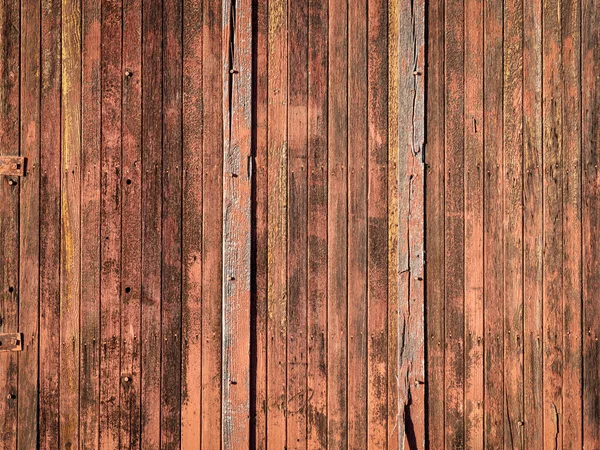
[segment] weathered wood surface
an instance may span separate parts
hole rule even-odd
[[[426,228],[427,244],[427,282],[428,440],[431,448],[597,448],[599,439],[598,400],[597,290],[598,122],[597,107],[598,5],[596,1],[546,1],[528,0],[455,2],[451,0],[431,2],[429,7]]]
[[[0,332],[22,333],[21,351],[1,351],[0,449],[105,448],[425,448],[424,282],[425,1],[278,0],[24,0],[0,3]]]

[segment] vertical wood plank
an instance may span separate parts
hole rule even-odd
[[[309,149],[308,172],[309,176],[308,199],[308,293],[309,297],[308,322],[309,343],[308,352],[308,435],[307,449],[327,448],[327,311],[328,237],[327,233],[328,213],[328,148],[327,144],[328,130],[328,97],[327,93],[328,61],[328,5],[318,0],[309,0],[308,59],[308,141]]]
[[[426,313],[428,334],[427,339],[427,364],[428,390],[427,394],[428,414],[428,425],[427,442],[430,448],[444,449],[444,417],[445,405],[444,382],[445,335],[444,312],[445,284],[445,265],[444,261],[445,249],[444,231],[445,227],[445,169],[444,165],[445,125],[445,71],[444,58],[445,50],[444,1],[434,0],[428,6],[428,23],[427,110],[427,147],[426,151],[427,175],[426,181],[427,193],[425,201],[426,217],[426,237],[427,261],[426,272],[427,282]]]
[[[254,262],[251,275],[254,314],[251,342],[251,367],[255,368],[251,376],[251,427],[250,446],[262,450],[267,448],[267,368],[268,278],[268,175],[268,83],[268,2],[256,2],[253,9],[254,19],[253,59],[254,63],[253,85],[254,93],[253,127],[255,155],[252,215],[252,257]]]
[[[388,268],[387,264],[388,250],[387,219],[388,207],[387,164],[388,138],[387,134],[388,116],[388,22],[387,0],[369,0],[366,9],[368,13],[367,21],[368,63],[368,86],[366,90],[368,99],[368,147],[367,151],[368,221],[367,227],[368,247],[367,277],[368,281],[368,374],[367,378],[368,392],[368,448],[379,449],[387,448],[388,427],[396,426],[395,421],[388,425],[388,394],[387,390],[388,358],[388,308],[387,285]]]
[[[347,193],[339,192],[347,195],[347,249],[330,249],[333,258],[338,250],[347,252],[347,345],[347,405],[348,415],[348,447],[352,449],[366,449],[368,444],[369,425],[377,426],[381,423],[370,424],[368,420],[374,420],[369,414],[371,404],[369,396],[369,381],[376,382],[370,379],[369,351],[372,332],[368,327],[371,311],[368,304],[367,289],[368,255],[367,204],[369,173],[368,114],[368,58],[367,35],[368,19],[366,0],[348,2],[347,9],[347,90],[347,134]],[[346,59],[342,54],[331,52],[331,56],[337,65]],[[337,21],[342,18],[337,16],[331,18]]]
[[[486,1],[484,5],[484,108],[483,130],[484,136],[484,231],[484,325],[485,329],[484,344],[484,436],[486,448],[501,448],[504,444],[504,390],[503,367],[503,329],[499,326],[503,321],[503,237],[502,160],[503,118],[502,114],[503,92],[503,69],[502,65],[503,39],[503,16],[502,5],[497,2]]]
[[[523,68],[522,63],[523,27],[523,0],[511,0],[504,3],[503,112],[504,141],[503,148],[503,184],[504,223],[503,227],[504,241],[503,247],[504,257],[504,366],[505,392],[504,442],[505,448],[518,449],[523,448],[523,360],[522,349],[523,327],[523,253],[522,236],[523,206],[523,181],[522,176],[523,134]]]
[[[162,247],[161,318],[162,328],[161,351],[161,448],[168,449],[180,448],[181,440],[181,311],[182,226],[181,222],[182,202],[182,6],[181,0],[164,0],[163,5],[163,59],[162,96],[163,110],[162,125],[163,129],[162,156]]]
[[[600,64],[600,3],[596,0],[584,0],[581,7],[582,23],[581,61],[582,69],[582,156],[583,184],[582,188],[584,269],[583,280],[583,333],[583,379],[584,383],[583,402],[583,441],[586,448],[600,447],[600,416],[597,406],[600,402],[600,347],[598,339],[600,335],[600,317],[596,300],[600,292],[600,242],[597,238],[600,228],[600,215],[596,213],[600,204],[599,177],[598,163],[600,155],[597,148],[600,137],[600,116],[598,108],[600,104],[600,80],[597,76]]]
[[[122,80],[122,157],[121,190],[122,201],[121,210],[122,239],[121,246],[121,314],[120,333],[121,337],[120,360],[120,440],[119,445],[124,449],[136,448],[140,446],[141,420],[140,402],[141,374],[140,360],[141,314],[141,261],[142,255],[141,246],[142,222],[141,199],[142,175],[142,82],[141,65],[142,5],[141,0],[123,0],[122,66],[120,75]]]
[[[288,448],[293,449],[307,448],[307,400],[309,396],[307,381],[307,305],[308,211],[308,178],[307,173],[308,141],[308,2],[289,2],[289,38],[288,49],[289,109],[287,118],[289,141],[288,187],[289,204],[287,220],[288,224],[288,320],[287,399],[288,409],[287,422],[287,436]]]
[[[223,161],[222,44],[222,3],[209,0],[203,3],[204,23],[203,49],[204,55],[203,92],[211,92],[216,94],[204,98],[204,116],[203,165],[204,169],[203,204],[203,286],[202,309],[203,314],[202,331],[202,448],[219,448],[221,441],[221,408],[222,320],[222,281],[223,185]]]
[[[204,105],[203,92],[203,33],[202,29],[203,3],[185,0],[183,4],[183,148],[183,195],[182,228],[182,372],[181,448],[186,450],[201,449],[202,379],[202,276],[203,264],[202,257],[203,159],[203,109]]]
[[[542,39],[543,80],[542,84],[543,100],[543,158],[544,234],[543,313],[543,345],[544,395],[543,400],[544,422],[544,447],[560,450],[562,446],[563,414],[562,396],[563,374],[563,308],[562,299],[563,247],[563,214],[562,203],[563,167],[562,132],[562,100],[561,77],[562,69],[561,46],[560,1],[549,1],[543,3],[543,35]]]
[[[81,235],[80,231],[81,193],[80,187],[81,149],[81,11],[79,0],[62,0],[62,53],[61,138],[61,201],[60,330],[60,439],[61,446],[78,448],[79,444],[79,351],[80,345],[79,322],[81,261],[80,252]]]
[[[40,337],[39,373],[40,381],[39,406],[39,448],[44,449],[54,448],[59,439],[59,383],[60,361],[59,355],[60,343],[60,265],[61,226],[60,222],[61,206],[60,188],[61,184],[61,121],[57,120],[61,110],[61,25],[62,21],[61,8],[61,0],[46,0],[42,2],[41,29],[41,96],[40,203]],[[97,424],[94,431],[97,440]]]
[[[479,0],[467,0],[465,4],[465,81],[464,131],[465,141],[465,171],[464,178],[465,200],[465,261],[468,265],[464,273],[465,291],[465,397],[464,403],[465,413],[465,448],[483,448],[483,425],[484,377],[483,354],[484,321],[483,260],[483,182],[484,178],[483,149],[483,47],[484,38],[483,2]]]
[[[288,113],[288,80],[287,76],[288,60],[288,5],[286,0],[269,0],[269,66],[268,155],[268,182],[269,186],[268,211],[269,234],[268,239],[268,313],[269,317],[267,350],[268,354],[267,366],[268,370],[267,401],[267,446],[273,448],[284,448],[286,444],[287,387],[286,378],[287,348],[287,241],[288,175],[288,134],[286,117]]]
[[[144,150],[142,154],[142,261],[141,274],[142,278],[141,365],[141,448],[156,449],[161,447],[160,436],[161,362],[159,348],[161,348],[161,275],[162,243],[161,239],[162,219],[162,47],[162,11],[163,5],[161,0],[143,0],[142,9],[142,146]]]
[[[250,0],[235,0],[230,3],[225,0],[223,11],[224,36],[223,75],[224,135],[223,215],[224,225],[223,252],[223,367],[222,448],[249,448],[250,425],[249,421],[250,407],[250,324],[250,266],[251,248],[250,244],[252,168],[251,153],[252,95],[252,4]],[[229,25],[229,33],[224,29]]]
[[[445,415],[446,448],[464,447],[464,409],[463,405],[464,385],[464,273],[465,266],[464,249],[464,124],[463,119],[464,97],[464,6],[461,0],[448,0],[446,4],[445,67],[446,94],[445,99],[445,144],[446,148],[445,155],[446,190],[445,205],[445,237],[446,241],[445,254],[445,318],[446,346],[445,369],[446,409]]]
[[[99,447],[100,373],[100,285],[101,259],[101,87],[101,3],[93,0],[86,0],[82,5],[82,76],[84,81],[82,85],[82,149],[81,172],[81,233],[86,237],[81,243],[82,280],[81,293],[81,318],[80,331],[81,335],[80,372],[80,441],[83,448],[95,449]]]
[[[122,172],[122,91],[123,84],[122,59],[122,0],[117,0],[102,1],[101,42],[101,81],[102,95],[101,118],[101,289],[101,335],[99,443],[101,448],[106,449],[118,448],[120,436],[120,400],[121,310],[122,230],[122,190],[121,186]]]
[[[328,247],[327,378],[327,409],[328,449],[347,449],[348,443],[348,293],[348,152],[348,50],[348,3],[344,0],[330,0],[329,4],[328,129]]]
[[[26,175],[21,181],[19,216],[20,223],[19,241],[19,285],[18,292],[19,306],[18,331],[23,334],[23,351],[19,354],[18,417],[17,444],[20,449],[36,448],[38,435],[37,431],[38,419],[38,321],[39,271],[40,141],[40,33],[41,29],[40,16],[41,3],[36,0],[21,3],[21,54],[20,73],[21,77],[20,122],[21,132],[20,155],[26,158]]]
[[[0,290],[0,332],[19,332],[19,255],[20,251],[19,224],[19,200],[21,179],[1,175],[0,180]],[[19,123],[20,101],[19,97],[20,65],[20,36],[21,28],[19,3],[11,2],[3,2],[0,6],[0,48],[3,56],[0,65],[0,146],[0,155],[19,155],[20,140]],[[0,354],[0,363],[2,367],[0,374],[0,388],[4,394],[0,407],[0,448],[13,449],[17,447],[18,399],[18,355],[12,352]],[[25,97],[23,107],[29,106]],[[24,28],[22,33],[27,33],[29,28]],[[24,13],[28,13],[28,8],[24,7]]]
[[[524,331],[524,402],[523,416],[525,421],[523,448],[530,448],[539,444],[543,438],[543,417],[542,398],[543,394],[542,313],[542,250],[543,238],[542,217],[543,211],[542,194],[542,102],[542,53],[541,49],[542,35],[542,1],[524,1],[523,10],[523,23],[532,26],[524,26],[523,45],[523,178],[523,231],[524,309],[523,313]]]
[[[561,1],[561,28],[562,89],[563,93],[562,115],[563,183],[562,187],[563,229],[563,300],[563,349],[564,355],[563,394],[563,448],[568,449],[583,448],[582,374],[582,288],[581,207],[581,87],[581,21],[580,12],[581,4],[579,0]]]

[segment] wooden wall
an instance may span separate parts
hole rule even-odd
[[[426,183],[428,438],[430,448],[474,448],[575,449],[600,447],[600,380],[598,298],[600,286],[598,134],[600,125],[598,88],[600,4],[594,0],[483,0],[435,0],[429,3],[428,18],[427,124]]]
[[[0,333],[21,332],[25,341],[22,352],[0,352],[0,449],[231,448],[397,448],[404,443],[422,449],[425,441],[423,225],[424,186],[424,1],[287,0],[5,0],[0,3],[0,156],[19,155],[26,158],[25,177],[0,175]]]

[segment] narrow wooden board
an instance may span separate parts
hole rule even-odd
[[[141,282],[142,228],[141,194],[142,184],[142,53],[142,0],[123,0],[122,11],[123,28],[122,43],[122,66],[119,75],[122,81],[122,134],[121,213],[122,240],[121,244],[120,325],[120,404],[119,439],[121,448],[136,448],[140,446],[141,420],[140,390],[141,386],[141,304],[142,286]]]
[[[328,449],[342,449],[348,447],[348,288],[348,119],[348,60],[340,55],[348,55],[348,3],[341,0],[331,0],[329,4],[329,17],[328,128],[328,254],[327,369],[327,411]]]
[[[267,377],[267,446],[273,448],[285,448],[287,441],[286,425],[287,405],[287,382],[286,378],[287,358],[287,320],[288,284],[287,269],[288,247],[287,230],[288,188],[288,132],[286,119],[288,112],[288,5],[287,0],[269,0],[269,16],[268,82],[269,96],[268,125],[268,222],[269,226],[268,243],[268,304]]]
[[[79,425],[80,335],[79,331],[80,315],[81,255],[80,251],[81,237],[80,219],[81,215],[81,75],[81,6],[78,0],[62,0],[62,33],[61,146],[61,210],[60,297],[60,441],[63,446],[77,448],[79,445]]]
[[[223,72],[223,134],[224,138],[223,191],[223,337],[223,362],[222,383],[223,389],[222,422],[222,448],[250,448],[250,322],[247,318],[250,314],[251,256],[251,193],[253,173],[251,132],[252,122],[252,2],[248,0],[230,2],[223,0],[223,24],[224,30],[222,66]]]
[[[61,105],[61,0],[42,2],[41,29],[41,102],[40,197],[40,294],[39,301],[40,323],[40,336],[39,373],[40,381],[39,404],[39,449],[53,449],[59,439],[59,383],[60,361],[59,357],[60,319],[60,272],[61,226],[60,222],[61,158],[61,122],[56,118]],[[97,422],[94,428],[97,443]],[[90,416],[94,413],[91,407]]]
[[[161,359],[159,350],[162,346],[161,325],[161,281],[162,177],[162,0],[142,0],[142,104],[143,108],[142,121],[142,194],[142,249],[141,280],[143,288],[141,295],[141,448],[160,448],[161,372]]]
[[[181,443],[182,450],[199,450],[201,446],[202,386],[202,272],[203,268],[202,253],[202,220],[203,194],[203,162],[202,151],[204,127],[202,110],[204,105],[203,86],[203,36],[202,25],[203,3],[186,0],[183,4],[183,118],[183,187],[182,234],[182,326]]]
[[[308,232],[308,84],[308,2],[289,2],[289,34],[288,53],[289,107],[287,121],[289,144],[288,185],[289,207],[287,212],[288,232],[288,247],[289,251],[287,268],[288,276],[288,327],[287,346],[288,350],[287,367],[287,440],[289,449],[301,449],[307,446],[307,400],[309,396],[307,381],[307,358],[308,332],[307,327],[308,287],[307,268],[308,250],[307,246]]]
[[[337,258],[336,252],[347,251],[347,357],[347,410],[348,442],[348,448],[368,448],[369,426],[373,426],[373,431],[380,440],[381,430],[377,429],[384,415],[379,415],[375,424],[368,423],[375,418],[369,415],[369,406],[376,405],[377,399],[371,404],[369,396],[369,381],[377,384],[377,380],[370,380],[370,368],[369,353],[372,336],[380,339],[380,333],[369,329],[369,320],[372,312],[368,303],[367,283],[369,258],[368,251],[368,218],[369,146],[368,97],[369,93],[368,74],[368,39],[367,32],[369,24],[367,10],[368,0],[357,0],[347,4],[347,50],[348,54],[347,69],[347,116],[347,133],[351,133],[346,142],[339,142],[340,147],[347,144],[347,161],[342,163],[347,171],[346,191],[335,192],[335,185],[331,186],[334,195],[347,195],[347,248],[331,249],[331,257]],[[336,60],[335,64],[339,71],[344,60],[339,53],[333,52],[329,55]],[[343,311],[332,311],[333,314],[343,314]],[[386,197],[377,199],[383,202]],[[330,72],[330,80],[334,77]],[[332,17],[336,21],[341,19]]]
[[[36,448],[38,443],[38,405],[39,303],[39,263],[40,241],[39,229],[40,215],[40,39],[40,19],[41,5],[38,1],[21,2],[21,14],[20,113],[21,139],[20,146],[21,160],[17,166],[26,176],[20,180],[19,235],[20,244],[19,265],[19,335],[14,337],[13,342],[23,349],[18,358],[19,362],[18,430],[17,443],[19,449]],[[30,164],[25,174],[25,157]]]
[[[327,144],[328,108],[327,79],[328,49],[328,6],[319,0],[309,0],[308,59],[308,147],[308,275],[308,376],[307,447],[311,449],[326,448],[327,443],[327,289],[328,259],[327,255],[328,243],[327,227],[328,219],[328,148]]]

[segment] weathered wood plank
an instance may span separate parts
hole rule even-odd
[[[330,0],[329,5],[329,19],[328,126],[328,307],[327,318],[328,322],[327,337],[327,407],[328,449],[340,449],[348,447],[348,278],[348,115],[348,62],[346,56],[348,52],[348,3],[341,0]]]
[[[203,262],[202,257],[203,159],[203,109],[204,105],[203,90],[203,30],[202,25],[203,3],[186,0],[183,4],[183,127],[183,194],[182,227],[182,346],[181,448],[185,450],[201,449],[202,383],[202,281]]]
[[[598,210],[600,205],[599,174],[598,166],[599,160],[598,143],[600,139],[600,80],[597,75],[600,68],[600,2],[596,0],[583,0],[581,5],[582,23],[581,51],[582,89],[582,162],[583,178],[582,182],[583,228],[583,312],[583,438],[586,449],[600,446],[600,415],[598,409],[600,402],[600,345],[598,339],[600,335],[600,317],[597,300],[600,290],[600,217]]]
[[[307,447],[307,400],[309,396],[307,389],[307,308],[308,304],[307,267],[308,250],[307,246],[308,232],[308,140],[308,2],[293,2],[289,3],[289,34],[288,53],[289,107],[287,121],[289,145],[288,184],[289,207],[287,212],[289,253],[287,269],[288,275],[287,398],[288,409],[287,420],[287,449],[301,449]]]
[[[123,21],[122,64],[120,76],[122,80],[122,132],[121,213],[122,238],[121,247],[121,280],[120,289],[121,301],[120,334],[121,338],[120,351],[120,407],[119,446],[124,449],[136,448],[140,446],[141,422],[140,390],[141,386],[141,304],[142,286],[141,282],[142,232],[141,190],[142,186],[142,54],[142,0],[123,0]]]
[[[428,7],[428,55],[427,78],[427,147],[425,155],[427,166],[426,178],[427,194],[425,199],[426,217],[426,237],[427,261],[426,272],[427,282],[426,313],[428,334],[427,339],[428,416],[429,424],[427,437],[430,448],[444,448],[444,416],[445,406],[444,383],[444,359],[445,339],[444,316],[445,280],[444,262],[445,248],[444,230],[445,226],[445,184],[444,151],[445,139],[445,103],[444,99],[445,87],[444,62],[444,2],[440,0],[432,0]]]
[[[99,447],[105,449],[118,448],[120,435],[120,378],[121,330],[120,325],[121,315],[122,225],[121,215],[122,201],[122,89],[124,76],[122,70],[122,0],[102,1],[101,42],[101,85],[102,91],[101,124],[101,274],[100,282],[101,290],[101,333]]]
[[[328,120],[327,70],[328,58],[328,5],[318,0],[309,0],[308,59],[309,76],[308,95],[308,185],[308,336],[309,340],[308,353],[308,408],[307,449],[327,448],[327,324],[327,288],[328,238],[327,234],[328,212],[328,172],[327,168],[328,160],[327,132]]]
[[[254,262],[251,275],[253,290],[253,321],[251,347],[251,366],[255,369],[251,375],[251,390],[255,393],[250,397],[251,407],[250,425],[251,429],[250,446],[260,450],[265,450],[267,446],[267,368],[268,278],[268,206],[267,202],[268,194],[268,87],[268,2],[256,2],[255,10],[253,49],[255,61],[253,80],[254,90],[253,131],[255,140],[253,202],[252,207],[252,257]]]
[[[464,123],[463,119],[464,97],[464,11],[462,1],[447,0],[446,4],[445,27],[445,81],[446,85],[445,106],[445,169],[446,179],[445,212],[445,295],[445,339],[446,343],[445,368],[446,412],[445,411],[446,448],[464,447],[464,409],[463,405],[464,387],[464,274],[465,268],[464,251],[464,188],[463,184],[464,164]]]
[[[523,64],[523,0],[511,0],[504,3],[503,96],[503,160],[502,175],[504,215],[503,223],[504,285],[504,373],[505,387],[504,436],[505,448],[523,449],[523,355],[522,350],[523,326],[523,230],[522,226],[523,208],[523,169],[522,165],[523,145]]]
[[[368,449],[387,449],[388,427],[396,427],[396,421],[388,424],[388,332],[388,299],[387,295],[388,261],[388,230],[387,226],[388,194],[387,178],[388,174],[388,110],[388,21],[387,0],[369,0],[366,9],[368,13],[367,21],[368,63],[368,86],[366,90],[368,101],[368,112],[367,187],[368,197],[367,224],[368,248],[367,252],[368,344]]]
[[[182,131],[182,2],[178,0],[163,0],[163,33],[162,52],[163,56],[162,97],[163,108],[162,117],[162,241],[161,321],[162,325],[161,354],[161,449],[178,449],[181,444],[181,341],[182,223]]]
[[[223,17],[224,30],[222,67],[223,71],[224,148],[223,203],[224,236],[223,241],[223,367],[222,448],[249,448],[250,424],[250,322],[247,318],[250,314],[251,214],[252,163],[251,159],[252,93],[252,2],[248,0],[232,1],[224,0]]]
[[[563,312],[563,357],[564,365],[562,394],[564,415],[563,422],[563,449],[576,449],[583,448],[582,371],[582,274],[581,161],[581,57],[581,18],[580,14],[581,2],[577,0],[561,1],[561,45],[563,102],[562,107],[562,164],[564,172],[562,190],[563,226],[563,290],[562,294]]]
[[[39,449],[53,449],[59,439],[59,393],[60,285],[60,236],[61,228],[60,221],[61,157],[61,123],[56,117],[61,108],[61,0],[47,0],[42,3],[41,28],[41,96],[40,203],[40,335],[39,375],[40,379],[39,406]],[[97,440],[97,422],[94,431]]]
[[[39,255],[40,161],[40,55],[40,2],[34,0],[21,3],[20,91],[21,95],[20,104],[20,155],[29,162],[26,176],[20,180],[19,235],[19,294],[14,299],[19,299],[18,318],[23,350],[19,355],[18,416],[17,444],[19,449],[37,448],[38,434],[38,361],[39,343],[38,339]],[[20,168],[25,166],[21,161]]]
[[[161,363],[159,348],[161,348],[161,270],[162,188],[162,11],[163,5],[161,0],[142,0],[142,105],[143,109],[142,118],[142,260],[141,272],[142,282],[141,301],[142,305],[141,338],[141,448],[157,449],[161,447],[160,436]]]
[[[20,249],[19,226],[20,220],[19,216],[20,180],[13,176],[0,176],[0,259],[1,263],[0,268],[0,332],[18,332],[19,322],[19,257]],[[19,120],[20,102],[19,93],[20,67],[20,35],[21,29],[19,3],[3,2],[0,6],[0,48],[3,56],[0,62],[0,154],[4,156],[19,156]],[[12,352],[0,353],[0,363],[2,367],[0,374],[0,388],[4,394],[0,407],[0,448],[13,449],[17,446],[18,400],[18,356]]]
[[[502,64],[503,44],[503,17],[502,4],[495,2],[484,2],[484,13],[485,34],[484,43],[484,116],[483,120],[484,146],[484,206],[484,290],[485,294],[484,307],[484,326],[485,330],[484,343],[484,438],[486,448],[501,448],[504,444],[504,407],[503,348],[503,329],[499,326],[503,321],[503,304],[504,294],[503,271],[503,187],[502,148],[503,126],[502,106],[503,102],[503,68]]]
[[[523,8],[523,23],[532,25],[524,27],[523,44],[523,186],[523,277],[524,303],[523,307],[524,337],[524,404],[523,415],[525,422],[523,448],[531,448],[543,441],[543,411],[542,407],[543,383],[542,369],[543,365],[542,342],[543,333],[542,318],[542,207],[542,124],[541,103],[542,54],[541,50],[542,34],[542,1],[525,1]]]
[[[484,325],[484,298],[483,283],[484,271],[483,234],[483,184],[484,180],[483,127],[483,44],[484,37],[483,2],[476,0],[465,1],[465,104],[464,108],[465,162],[464,182],[465,196],[465,260],[468,265],[464,272],[465,294],[465,395],[464,403],[465,415],[465,448],[483,448],[483,417],[484,385],[483,347]]]
[[[79,354],[80,344],[79,323],[81,259],[80,250],[81,236],[80,223],[81,203],[80,174],[81,166],[81,45],[80,39],[81,15],[81,6],[79,0],[62,0],[62,45],[61,144],[61,207],[60,304],[60,441],[62,446],[78,448],[79,444]]]
[[[368,447],[368,435],[373,431],[380,439],[382,430],[375,429],[380,422],[371,424],[369,390],[370,373],[369,358],[371,335],[380,335],[368,328],[370,315],[367,293],[368,253],[368,233],[367,226],[368,202],[369,161],[368,96],[369,92],[367,31],[368,23],[367,0],[348,2],[347,9],[348,22],[347,27],[347,103],[347,142],[347,176],[346,193],[342,191],[337,195],[347,195],[347,248],[330,248],[331,257],[335,258],[335,252],[342,251],[347,252],[347,323],[348,331],[347,346],[347,409],[352,412],[348,414],[348,447],[354,449],[364,449]],[[333,51],[330,56],[341,64],[346,59]],[[368,430],[370,425],[374,426],[373,430]],[[340,17],[331,17],[337,21]]]
[[[284,448],[286,444],[287,386],[286,373],[287,351],[287,251],[288,165],[288,132],[286,119],[288,112],[288,79],[287,75],[288,63],[288,5],[286,0],[269,0],[269,34],[268,87],[269,91],[268,130],[268,180],[269,184],[268,211],[269,234],[268,239],[268,313],[269,317],[267,349],[268,353],[267,368],[268,372],[267,391],[267,446],[273,448]]]
[[[562,85],[561,81],[562,65],[560,46],[561,35],[560,12],[560,1],[545,1],[543,5],[543,25],[542,50],[543,72],[542,82],[543,104],[543,199],[544,204],[543,223],[543,267],[543,372],[544,448],[562,449],[563,412],[562,397],[563,373],[563,304],[562,299],[563,247],[564,232],[563,227],[562,190],[564,171],[562,156]]]

